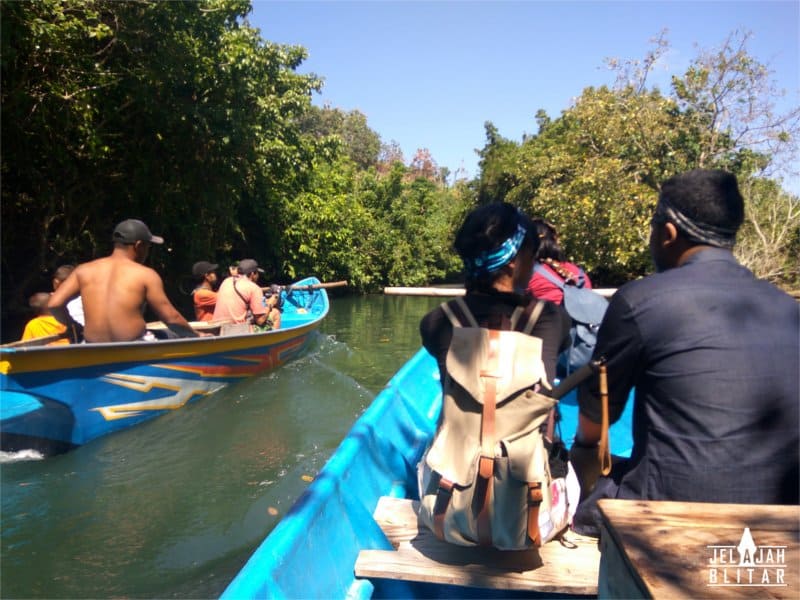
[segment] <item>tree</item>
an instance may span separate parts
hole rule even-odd
[[[647,244],[649,216],[656,202],[659,184],[674,174],[699,167],[727,169],[737,175],[743,188],[753,192],[753,210],[748,210],[748,226],[742,231],[742,240],[754,236],[760,257],[741,254],[758,275],[779,278],[794,277],[796,261],[791,258],[792,236],[786,234],[797,229],[795,198],[779,193],[778,184],[771,185],[763,178],[781,164],[796,164],[797,108],[776,116],[772,109],[776,94],[766,69],[746,53],[747,36],[729,38],[718,53],[701,53],[682,77],[673,76],[670,96],[647,86],[647,76],[669,46],[662,34],[643,61],[608,61],[617,75],[615,87],[586,88],[574,104],[555,120],[540,111],[535,116],[540,130],[517,145],[500,137],[491,124],[487,124],[487,145],[481,152],[480,201],[507,200],[555,223],[568,254],[591,270],[598,282],[614,285],[644,274],[651,268]]]
[[[204,3],[184,2],[77,0],[24,3],[2,0],[2,105],[3,109],[2,154],[2,270],[4,297],[4,316],[56,263],[83,261],[108,251],[113,223],[127,217],[140,217],[165,236],[171,249],[153,254],[154,265],[167,272],[181,273],[199,257],[241,256],[246,251],[277,262],[278,236],[282,229],[279,210],[283,198],[294,196],[307,182],[313,156],[324,148],[298,130],[297,119],[310,107],[310,93],[321,85],[317,77],[294,72],[305,58],[305,49],[266,42],[245,21],[251,6],[247,0],[210,0]]]
[[[741,190],[746,199],[746,215],[745,222],[738,235],[735,251],[738,260],[749,267],[760,277],[793,289],[800,289],[800,198],[784,192],[774,181],[759,178],[749,178],[741,185]]]
[[[368,126],[366,116],[356,110],[345,112],[339,109],[328,106],[321,108],[313,106],[301,119],[301,128],[319,138],[327,136],[334,136],[341,141],[347,154],[360,169],[366,169],[377,164],[381,147],[380,136]]]
[[[426,148],[419,148],[416,152],[410,164],[410,174],[412,178],[422,178],[437,182],[440,178],[439,168],[435,160],[431,155],[430,151]]]
[[[682,77],[673,77],[673,88],[681,110],[703,134],[697,167],[715,166],[738,171],[744,175],[773,176],[789,165],[797,175],[797,154],[800,131],[800,107],[791,108],[781,113],[776,112],[776,100],[786,94],[776,89],[770,69],[749,54],[747,48],[750,33],[736,31],[727,38],[718,50],[701,52]]]
[[[404,156],[401,148],[398,142],[392,139],[390,142],[381,144],[378,161],[378,170],[383,173],[386,173],[390,171],[395,163],[405,164]]]
[[[515,161],[519,147],[517,143],[502,137],[494,124],[487,121],[484,125],[486,136],[486,143],[483,149],[477,151],[480,158],[479,163],[480,172],[477,191],[479,204],[483,204],[505,200],[509,190],[519,184],[518,173],[518,165]]]

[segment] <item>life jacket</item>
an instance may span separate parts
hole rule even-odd
[[[454,328],[446,359],[442,414],[436,434],[419,467],[420,515],[422,521],[442,540],[465,546],[484,545],[506,550],[522,549],[537,546],[552,538],[568,524],[565,479],[552,482],[542,426],[557,401],[539,392],[551,389],[542,359],[542,339],[530,335],[544,307],[544,301],[515,309],[505,330],[481,328],[461,297],[441,305]]]

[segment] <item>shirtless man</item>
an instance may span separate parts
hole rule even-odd
[[[138,220],[129,219],[118,224],[113,231],[114,250],[109,256],[79,265],[51,296],[48,306],[57,320],[66,325],[71,324],[66,308],[67,303],[78,295],[82,298],[85,314],[84,338],[88,342],[132,341],[142,339],[147,331],[143,311],[145,302],[177,337],[198,337],[186,320],[174,307],[166,296],[160,276],[152,269],[143,265],[151,245],[163,243],[163,238],[153,235],[145,224]]]

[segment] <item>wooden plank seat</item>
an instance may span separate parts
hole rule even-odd
[[[390,579],[471,587],[585,595],[596,595],[600,555],[596,539],[581,536],[568,531],[560,538],[547,543],[541,548],[522,551],[501,551],[489,548],[463,547],[440,541],[428,528],[418,522],[418,502],[405,499],[381,497],[374,513],[375,519],[396,550],[361,550],[356,562],[355,573],[357,577]]]

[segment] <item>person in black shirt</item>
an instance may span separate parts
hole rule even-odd
[[[632,456],[616,464],[609,477],[599,479],[591,495],[579,507],[573,524],[577,532],[597,536],[597,500],[601,497],[727,503],[798,504],[800,449],[799,420],[800,311],[795,300],[738,263],[732,253],[735,235],[744,218],[744,206],[735,176],[722,171],[695,170],[672,178],[663,183],[651,226],[650,248],[658,273],[622,286],[613,296],[601,326],[594,356],[607,358],[611,423],[620,417],[631,389],[635,388]],[[579,426],[571,457],[580,477],[590,486],[596,474],[594,467],[601,419],[597,381],[593,379],[581,388]]]
[[[509,203],[493,203],[474,210],[468,215],[456,236],[454,247],[464,262],[466,279],[466,294],[464,300],[481,327],[504,328],[516,308],[537,302],[525,290],[531,277],[538,240],[528,218]],[[568,346],[570,320],[564,309],[547,301],[531,334],[543,340],[542,357],[549,382],[553,382],[559,352]],[[452,336],[452,325],[440,306],[425,315],[419,325],[423,345],[437,360],[443,382],[446,374],[445,361]]]

